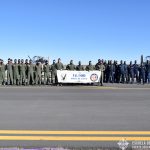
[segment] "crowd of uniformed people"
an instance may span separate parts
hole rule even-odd
[[[97,63],[94,66],[90,60],[88,66],[83,66],[80,60],[78,64],[79,65],[74,65],[73,60],[71,60],[69,64],[64,67],[63,63],[62,63],[60,57],[56,63],[54,59],[52,64],[49,64],[49,61],[45,61],[44,65],[39,62],[38,61],[35,65],[31,60],[26,59],[25,61],[22,59],[15,59],[13,60],[9,58],[7,64],[4,64],[3,60],[1,58],[0,61],[0,85],[42,85],[40,84],[47,85],[59,85],[57,79],[57,70],[73,70],[82,71],[86,70],[87,71],[100,70],[102,74],[101,73],[100,85],[103,85],[103,82],[108,83],[136,83],[141,84],[150,83],[150,60],[145,63],[143,63],[137,64],[137,61],[134,61],[134,63],[130,62],[130,64],[127,64],[126,61],[122,61],[122,59],[119,64],[117,61],[106,61],[99,59]]]

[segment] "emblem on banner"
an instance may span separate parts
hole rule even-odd
[[[61,74],[62,80],[65,80],[67,75],[68,74]]]
[[[91,81],[95,82],[96,81],[98,80],[98,75],[96,74],[92,74],[90,77]]]

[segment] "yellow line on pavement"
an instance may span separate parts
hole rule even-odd
[[[21,135],[19,134],[39,135],[37,134],[42,135],[150,135],[150,131],[42,131],[38,130],[40,131],[32,130],[0,130],[0,134],[17,134]]]
[[[21,141],[42,141],[40,140],[45,141],[119,141],[123,139],[127,140],[128,141],[150,141],[150,137],[75,137],[69,136],[71,137],[55,136],[0,136],[0,140],[6,140]]]

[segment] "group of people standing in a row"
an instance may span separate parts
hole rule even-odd
[[[141,83],[145,84],[146,83],[150,83],[150,61],[145,62],[147,63],[141,63],[139,66],[135,60],[134,64],[133,65],[131,61],[129,65],[126,64],[126,61],[120,61],[120,64],[117,63],[117,61],[111,62],[113,61],[104,61],[99,59],[96,65],[92,65],[92,64],[91,60],[87,66],[83,66],[79,60],[78,66],[74,65],[73,60],[71,60],[69,64],[64,68],[64,66],[61,62],[61,61],[60,57],[56,63],[54,59],[52,64],[50,65],[48,61],[46,61],[43,65],[39,62],[33,65],[32,60],[25,59],[27,60],[20,59],[14,59],[14,62],[13,60],[9,58],[7,64],[4,64],[3,60],[1,58],[0,61],[0,85],[6,85],[4,84],[11,85],[39,85],[43,84],[45,85],[54,84],[58,84],[57,77],[57,70],[74,70],[81,71],[85,70],[87,71],[100,70],[102,74],[101,75],[100,84],[103,85],[103,82],[110,83]],[[42,73],[44,76],[44,78],[42,78]]]
[[[145,63],[142,62],[139,66],[139,63],[138,65],[136,60],[133,65],[132,61],[131,60],[129,64],[126,64],[126,61],[122,62],[124,61],[121,60],[119,65],[117,61],[111,62],[113,61],[108,61],[108,63],[104,62],[105,69],[104,74],[104,82],[113,83],[135,83],[133,82],[145,84],[146,83],[150,83],[150,61],[148,61]]]

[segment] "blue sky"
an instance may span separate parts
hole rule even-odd
[[[0,0],[0,57],[7,61],[7,57],[16,58],[25,58],[29,55],[32,57],[36,55],[47,57],[49,56],[51,60],[56,59],[60,57],[64,63],[68,63],[72,58],[76,64],[80,59],[85,65],[91,59],[94,65],[99,58],[117,60],[140,60],[141,53],[145,56],[150,55],[150,0]]]

